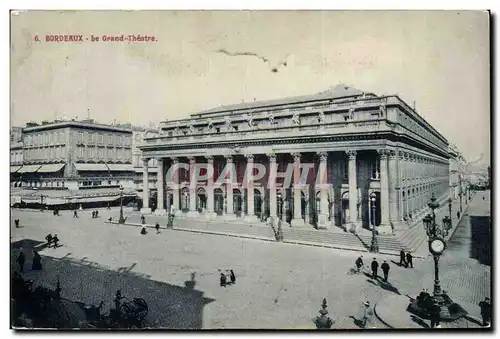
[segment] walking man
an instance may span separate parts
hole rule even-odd
[[[58,242],[59,240],[57,234],[55,234],[53,238],[52,239],[52,240],[54,244],[54,248],[57,248],[58,246]]]
[[[78,218],[78,215],[77,210],[74,210],[73,218]]]
[[[227,282],[225,274],[222,271],[220,274],[220,285],[221,287],[225,287]]]
[[[440,308],[438,304],[437,303],[433,303],[429,311],[430,314],[431,328],[440,328]]]
[[[381,268],[384,274],[384,281],[387,282],[388,280],[388,276],[390,268],[389,264],[384,260],[381,266]]]
[[[142,224],[144,225],[145,223],[145,218],[143,214],[141,217]]]
[[[457,211],[457,219],[461,218],[460,217],[460,211]]]
[[[358,274],[359,273],[363,265],[364,265],[363,260],[363,255],[359,256],[361,257],[358,257],[355,263],[357,270]]]
[[[157,232],[158,235],[160,232],[160,226],[158,222],[155,224],[155,228]]]
[[[26,261],[25,255],[21,246],[17,259],[17,261],[20,267],[20,272],[24,273],[24,269],[25,259]]]
[[[363,303],[364,307],[363,311],[362,324],[363,328],[364,328],[372,322],[373,317],[374,313],[370,306],[370,302],[368,301],[366,301]]]
[[[481,310],[481,315],[483,323],[482,326],[486,326],[485,327],[490,325],[491,317],[491,307],[490,298],[485,298],[485,300],[480,302],[479,305],[479,306]]]
[[[407,267],[407,265],[405,257],[405,253],[403,249],[401,249],[400,254],[400,259],[399,266],[403,266],[403,265]]]
[[[236,280],[236,278],[233,270],[231,268],[230,273],[230,279],[232,284],[235,284]]]
[[[373,260],[371,264],[372,273],[372,277],[373,279],[377,279],[378,276],[377,273],[379,265],[375,258],[373,258]]]
[[[413,268],[412,258],[413,259],[411,252],[407,252],[406,257],[406,267],[411,266],[409,267]]]

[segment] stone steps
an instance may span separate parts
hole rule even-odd
[[[207,222],[203,223],[199,221],[193,226],[189,225],[189,221],[185,221],[176,225],[174,221],[174,229],[195,229],[201,231],[208,231],[212,233],[216,232],[225,233],[237,234],[249,236],[263,237],[273,239],[275,239],[273,231],[270,227],[262,226],[257,226],[242,224],[230,223],[232,224],[223,223],[219,223]]]
[[[366,251],[366,249],[362,242],[354,235],[350,233],[341,233],[322,231],[311,229],[301,229],[290,227],[284,227],[283,232],[284,242],[289,243],[295,243],[307,245],[320,246],[361,251]]]

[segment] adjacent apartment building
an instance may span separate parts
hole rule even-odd
[[[40,125],[29,124],[22,130],[23,136],[23,155],[22,166],[11,163],[11,172],[16,178],[15,186],[38,188],[66,189],[77,190],[95,188],[120,187],[118,186],[133,187],[132,146],[132,130],[128,128],[99,124],[90,119],[82,121],[56,121]]]

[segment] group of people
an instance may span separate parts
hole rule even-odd
[[[225,287],[229,284],[235,284],[236,280],[236,278],[233,270],[231,268],[229,276],[230,282],[228,282],[227,278],[225,273],[223,272],[220,273],[220,285],[221,287]]]
[[[96,210],[92,212],[92,218],[98,218],[99,217],[99,213],[98,210]]]
[[[33,251],[32,270],[41,270],[42,268],[41,261],[41,257],[37,251],[33,249]],[[26,257],[24,253],[22,246],[20,249],[16,260],[19,266],[20,272],[24,273],[24,266],[26,261]]]
[[[375,257],[371,263],[372,278],[376,280],[378,277],[378,272],[379,264]],[[390,266],[385,259],[383,262],[380,266],[383,272],[384,276],[384,281],[387,282],[390,268]],[[363,255],[362,255],[356,259],[355,263],[357,270],[358,274],[364,265],[363,260]]]
[[[60,214],[59,213],[59,209],[58,208],[54,208],[53,213],[54,216],[59,216]]]
[[[410,251],[406,252],[402,249],[401,248],[400,255],[400,260],[399,265],[401,266],[405,266],[407,269],[410,265],[411,268],[413,268],[413,259],[412,255]]]
[[[49,233],[45,238],[47,241],[49,249],[50,248],[52,243],[53,245],[53,247],[55,248],[59,247],[58,246],[59,239],[56,233],[53,237],[51,233]]]

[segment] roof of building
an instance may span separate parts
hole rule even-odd
[[[366,92],[343,84],[339,84],[331,87],[328,90],[315,94],[310,95],[298,96],[276,99],[260,101],[248,102],[237,104],[222,106],[202,111],[198,113],[192,114],[193,115],[207,114],[219,112],[254,108],[261,107],[285,105],[289,104],[313,101],[344,98],[360,96],[364,93],[374,95],[373,93]]]
[[[34,132],[35,131],[53,129],[69,127],[73,127],[93,129],[109,130],[110,131],[132,133],[132,128],[125,128],[114,125],[109,125],[92,122],[76,121],[56,121],[58,122],[53,122],[36,126],[26,127],[23,130],[24,133]]]

